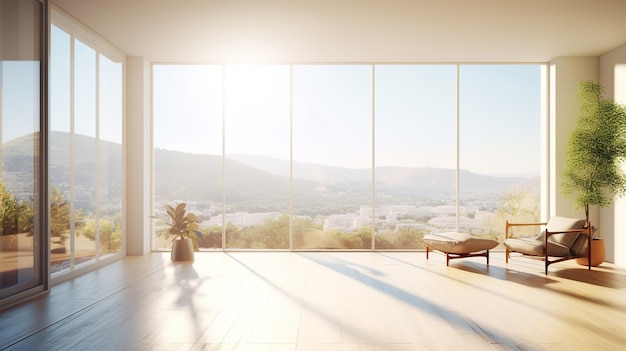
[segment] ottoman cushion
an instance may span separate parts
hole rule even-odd
[[[455,232],[447,232],[445,233],[429,234],[423,237],[423,241],[429,248],[447,253],[464,254],[486,250],[490,250],[498,245],[498,241],[490,239],[476,237],[468,234]]]

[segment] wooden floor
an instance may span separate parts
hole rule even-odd
[[[19,350],[595,350],[626,350],[626,269],[604,264],[590,271],[572,261],[552,265],[548,276],[544,275],[542,261],[518,257],[505,265],[502,252],[492,253],[491,264],[488,268],[483,257],[453,260],[448,268],[442,255],[432,254],[427,262],[424,253],[390,252],[334,252],[330,253],[264,252],[216,253],[196,253],[196,262],[171,264],[166,253],[130,257],[57,286],[48,294],[14,308],[0,312],[0,349]]]

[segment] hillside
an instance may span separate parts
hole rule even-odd
[[[156,149],[154,169],[157,199],[211,202],[221,202],[222,156],[186,153],[177,151]],[[225,195],[226,203],[267,208],[286,208],[289,196],[289,162],[258,155],[228,155],[224,162]],[[371,198],[371,170],[336,167],[307,163],[293,162],[293,185],[295,203],[327,203],[333,201],[367,203]],[[415,196],[450,195],[455,194],[456,172],[451,169],[392,167],[381,167],[376,169],[376,191],[381,196],[398,194]],[[460,182],[463,193],[498,193],[515,186],[538,188],[538,180],[512,177],[492,177],[461,170]],[[50,178],[57,184],[69,181],[70,145],[68,133],[52,132],[50,136],[51,143],[50,156]],[[77,173],[75,179],[76,185],[88,188],[92,187],[96,169],[94,160],[95,146],[93,138],[77,135],[74,140]],[[4,172],[31,172],[29,150],[33,149],[32,136],[9,141],[3,147]],[[121,148],[119,144],[102,141],[101,146],[102,167],[119,166],[121,158]],[[121,182],[122,169],[115,169],[107,174],[113,182]]]
[[[425,167],[420,168],[402,167],[377,167],[375,175],[377,189],[383,189],[398,192],[420,193],[427,194],[439,193],[454,194],[456,187],[456,171],[452,169],[433,168]],[[294,178],[333,184],[366,183],[371,183],[371,169],[354,169],[299,162],[293,161],[293,168]],[[460,170],[460,186],[465,192],[480,193],[502,192],[512,186],[528,181],[528,179],[517,177],[496,177],[477,174],[466,170]],[[289,175],[289,162],[261,155],[251,155],[233,154],[226,157],[237,160],[262,170],[279,175]]]

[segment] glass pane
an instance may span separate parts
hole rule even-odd
[[[3,16],[0,27],[3,37],[0,41],[0,298],[12,295],[36,286],[42,283],[42,264],[45,258],[37,256],[43,234],[36,230],[38,221],[39,154],[40,126],[40,94],[39,27],[41,8],[37,1],[24,1],[19,4],[15,2],[0,3],[0,12]]]
[[[460,69],[460,203],[460,230],[496,238],[502,235],[505,219],[517,222],[540,222],[540,179],[541,91],[542,77],[540,65],[463,65]]]
[[[456,230],[456,78],[457,71],[456,66],[446,65],[377,65],[375,71],[375,121],[376,199],[375,216],[377,249],[409,249],[424,248],[421,238],[428,233]]]
[[[95,233],[90,224],[96,220],[96,177],[97,171],[96,160],[96,54],[94,50],[75,38],[74,45],[74,113],[72,142],[73,168],[73,186],[72,193],[74,206],[73,211],[73,222],[75,235],[71,236],[72,241],[74,264],[81,264],[95,259],[96,250]]]
[[[201,221],[200,225],[203,236],[199,243],[202,248],[222,248],[222,70],[221,66],[203,66],[155,65],[153,69],[153,122],[155,205],[155,248],[160,249],[172,247],[167,237],[167,224],[166,204],[188,203],[187,209],[198,216]]]
[[[225,198],[226,248],[267,249],[289,248],[289,222],[290,98],[290,66],[265,66],[225,66],[225,145],[226,155],[224,171],[225,175]]]
[[[50,270],[53,275],[70,267],[70,211],[71,207],[70,195],[71,144],[70,140],[71,120],[71,106],[70,91],[71,87],[70,60],[70,35],[53,25],[51,29],[50,56],[50,87],[49,91],[50,101],[49,115],[50,119],[49,150],[49,183],[50,193],[49,197],[50,209],[49,217],[50,229],[50,250],[51,262]]]
[[[2,145],[0,158],[0,289],[31,282],[35,280],[35,238],[33,230],[36,187],[36,163],[39,125],[39,63],[30,61],[0,61],[2,101],[0,117],[2,129]]]
[[[348,249],[367,249],[372,247],[371,197],[372,193],[372,67],[368,65],[301,65],[293,67],[293,218],[293,248]]]
[[[100,54],[99,59],[99,148],[99,206],[99,225],[94,227],[98,232],[101,254],[120,252],[122,245],[122,152],[122,64],[114,62]]]

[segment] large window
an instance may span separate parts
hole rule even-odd
[[[225,196],[226,248],[281,249],[289,248],[289,189],[290,115],[289,95],[290,91],[290,67],[265,65],[261,66],[246,66],[232,65],[225,67],[224,80],[225,102],[225,145],[224,182]],[[272,169],[260,165],[273,163]]]
[[[187,209],[197,215],[201,221],[203,235],[199,243],[202,248],[223,248],[223,199],[222,178],[223,134],[223,87],[221,66],[178,66],[160,65],[153,68],[153,111],[154,171],[156,231],[154,246],[159,249],[171,247],[171,238],[167,238],[166,216],[166,205],[172,205],[184,202],[188,204]]]
[[[540,92],[544,67],[537,65],[461,65],[460,70],[460,128],[460,179],[460,206],[459,229],[465,232],[487,235],[496,239],[504,239],[502,229],[506,220],[519,223],[538,222],[541,214],[540,197],[541,142],[540,138],[542,109]]]
[[[376,175],[376,248],[396,249],[423,248],[422,236],[431,232],[456,231],[456,150],[457,102],[456,93],[457,65],[381,65],[376,67],[375,115]]]
[[[122,171],[123,65],[120,56],[99,49],[98,40],[54,12],[54,23],[51,27],[50,68],[50,161],[49,180],[51,273],[55,276],[70,272],[123,251],[123,180]]]
[[[99,90],[98,127],[97,172],[99,176],[98,187],[98,207],[97,217],[99,221],[97,227],[95,221],[91,223],[98,238],[97,242],[99,254],[107,254],[119,252],[122,248],[122,211],[123,195],[122,152],[121,148],[122,142],[122,130],[123,102],[121,91],[122,84],[122,63],[114,61],[99,53]]]
[[[293,67],[293,181],[298,184],[293,193],[293,214],[296,225],[293,232],[294,248],[321,249],[367,249],[372,247],[372,222],[371,218],[372,176],[372,67],[368,65],[309,65]]]
[[[538,220],[541,213],[540,165],[542,100],[545,71],[544,65],[422,65],[418,64],[354,65],[309,64],[305,65],[155,65],[153,82],[155,211],[158,218],[155,248],[169,248],[164,231],[164,204],[184,202],[203,220],[201,248],[248,249],[423,249],[422,236],[431,232],[460,231],[497,238],[504,219]]]

